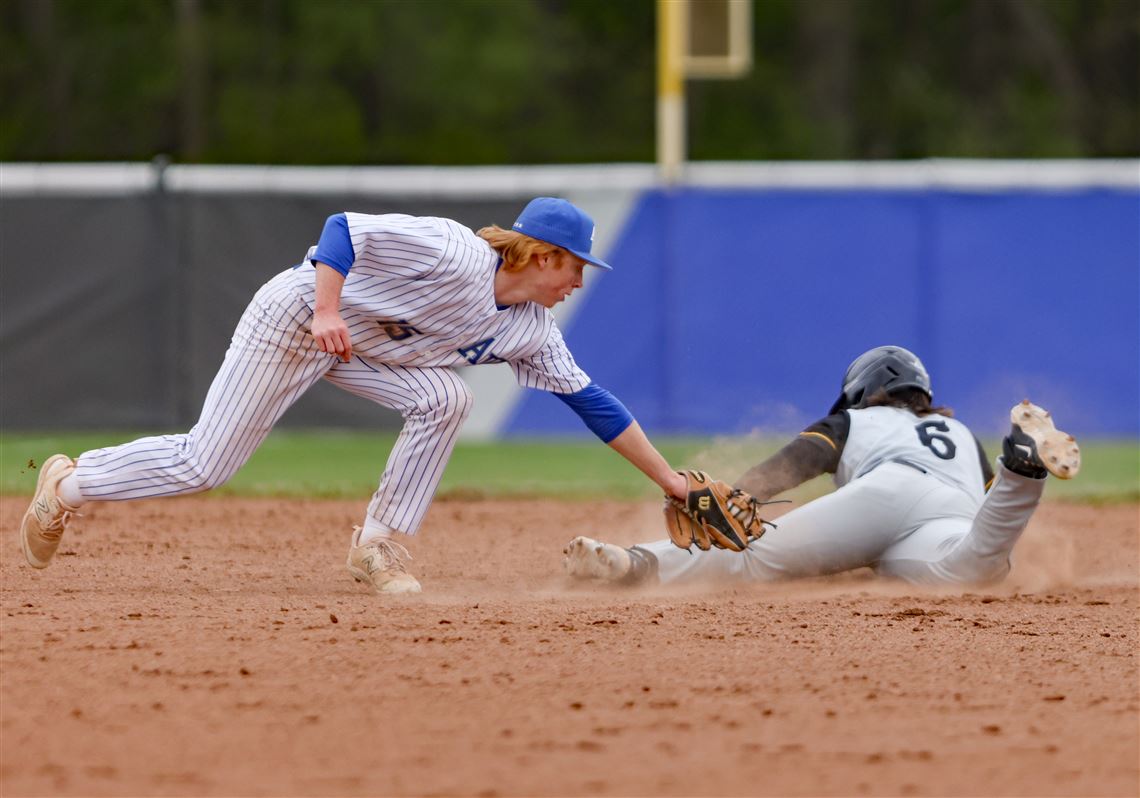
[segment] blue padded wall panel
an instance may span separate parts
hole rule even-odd
[[[869,197],[848,192],[693,192],[679,197],[677,219],[672,229],[673,251],[682,255],[675,264],[677,289],[665,309],[673,319],[676,338],[669,363],[666,428],[702,432],[746,432],[755,428],[798,428],[822,414],[832,402],[845,366],[864,348],[884,340],[913,345],[919,332],[914,301],[920,252],[914,205],[906,197],[884,193]]]
[[[650,432],[743,433],[754,429],[795,430],[827,411],[849,360],[871,346],[893,342],[916,350],[931,369],[937,396],[982,434],[1003,429],[1009,404],[1027,395],[1058,410],[1074,433],[1138,436],[1140,427],[1140,196],[1127,191],[985,192],[847,190],[783,191],[688,189],[672,193],[646,192],[608,256],[616,271],[602,276],[565,332],[571,351],[594,380],[612,390]],[[505,428],[508,433],[588,432],[562,404],[530,390]]]
[[[1070,431],[1098,435],[1140,436],[1140,199],[1120,192],[1087,191],[1058,193],[948,194],[939,199],[938,249],[940,281],[935,369],[940,391],[966,421],[989,433],[1006,428],[1010,402],[1026,397],[1054,410]]]

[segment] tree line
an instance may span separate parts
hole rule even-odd
[[[650,161],[655,157],[655,0],[0,0],[0,159],[8,161],[145,160],[164,153],[179,162],[315,164],[503,164]],[[689,156],[695,160],[882,159],[934,157],[1135,157],[1140,151],[1140,0],[754,0],[754,67],[743,79],[689,82]]]

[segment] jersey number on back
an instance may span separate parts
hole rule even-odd
[[[378,320],[377,323],[383,332],[389,336],[392,340],[397,341],[404,340],[412,336],[420,333],[420,331],[405,320],[402,319],[398,320]]]
[[[950,437],[930,431],[935,430],[944,433],[949,432],[949,427],[945,421],[928,421],[918,424],[915,429],[922,445],[930,449],[933,454],[940,459],[947,460],[954,459],[956,452],[956,445]]]

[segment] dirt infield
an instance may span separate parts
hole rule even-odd
[[[986,592],[932,592],[874,580],[865,572],[803,583],[675,593],[572,588],[560,574],[560,548],[571,536],[593,531],[584,506],[560,502],[438,501],[413,552],[424,595],[382,599],[354,584],[343,569],[348,533],[360,503],[196,498],[96,506],[69,531],[56,562],[42,573],[25,566],[14,533],[26,499],[0,499],[4,539],[0,794],[21,795],[1136,795],[1140,792],[1138,683],[1138,507],[1048,504],[1034,517],[1010,581]],[[589,508],[593,517],[610,520],[620,544],[655,537],[656,505],[612,502]]]

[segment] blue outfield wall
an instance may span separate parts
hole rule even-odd
[[[857,354],[876,345],[895,343],[915,350],[930,368],[937,401],[950,405],[980,434],[993,435],[1007,428],[1009,405],[1027,397],[1054,410],[1064,427],[1087,437],[1140,437],[1140,192],[1113,189],[966,191],[926,190],[719,190],[688,188],[674,192],[648,191],[641,196],[608,257],[615,271],[587,275],[597,282],[564,332],[578,362],[596,382],[616,393],[650,433],[734,434],[795,431],[825,413],[837,394],[844,369]],[[507,434],[588,433],[572,413],[539,392],[527,391],[506,426]]]

